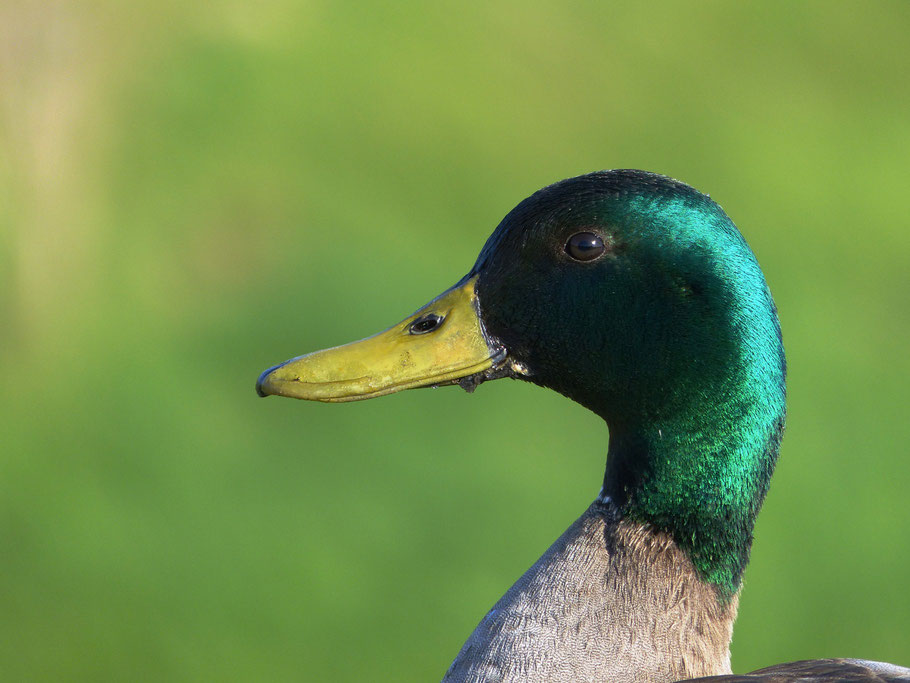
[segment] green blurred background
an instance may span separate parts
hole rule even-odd
[[[0,583],[0,676],[5,680],[329,681],[438,680],[480,617],[596,495],[602,474],[608,433],[595,416],[552,393],[514,381],[487,384],[471,397],[453,388],[338,406],[256,398],[252,385],[261,369],[291,356],[365,336],[400,319],[463,276],[499,219],[529,192],[564,177],[602,168],[633,167],[665,172],[712,194],[735,220],[759,256],[779,306],[790,365],[790,421],[778,471],[759,524],[733,645],[735,671],[793,659],[840,655],[910,662],[910,387],[910,234],[906,199],[910,161],[910,2],[435,3],[219,2],[4,2],[0,7]]]

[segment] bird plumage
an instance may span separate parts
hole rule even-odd
[[[446,683],[493,681],[602,681],[674,680],[731,671],[729,646],[738,600],[721,601],[713,587],[705,584],[684,552],[666,535],[623,517],[618,506],[607,500],[594,502],[494,606],[468,640],[442,680]]]

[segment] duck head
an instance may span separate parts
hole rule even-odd
[[[724,598],[736,594],[748,557],[755,517],[766,494],[777,455],[785,414],[785,361],[775,306],[755,257],[729,217],[708,196],[667,177],[640,171],[617,170],[593,173],[551,184],[523,201],[503,219],[462,281],[397,325],[360,342],[299,357],[265,371],[257,383],[258,393],[332,402],[358,400],[416,387],[457,383],[470,390],[483,381],[508,376],[551,388],[599,414],[609,426],[610,439],[602,495],[632,518],[670,534],[687,553],[704,580],[716,586]]]

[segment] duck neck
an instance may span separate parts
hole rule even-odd
[[[738,591],[749,556],[755,519],[767,492],[778,453],[784,422],[783,367],[779,373],[767,373],[758,385],[744,377],[743,382],[714,396],[714,401],[705,406],[705,393],[700,400],[682,395],[679,409],[666,416],[610,425],[610,440],[603,492],[613,500],[629,518],[668,534],[689,557],[703,581],[715,586],[722,601],[731,599]]]

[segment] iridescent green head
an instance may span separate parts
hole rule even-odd
[[[525,199],[501,221],[472,270],[460,283],[394,327],[359,343],[298,357],[264,372],[256,386],[259,393],[335,402],[363,399],[413,387],[457,383],[467,388],[496,377],[511,376],[554,389],[601,415],[609,425],[610,441],[603,491],[630,517],[669,533],[688,554],[703,578],[728,598],[738,589],[748,557],[755,517],[765,496],[776,459],[785,413],[785,362],[775,307],[755,257],[730,219],[709,197],[666,177],[639,171],[618,170],[594,173],[556,183]]]
[[[477,295],[485,330],[507,350],[510,358],[528,371],[526,378],[570,397],[606,419],[611,437],[603,491],[633,517],[670,533],[688,553],[703,576],[728,596],[737,590],[748,558],[754,520],[766,493],[776,458],[785,415],[785,360],[775,306],[754,255],[728,216],[709,197],[666,177],[639,171],[606,171],[561,181],[534,194],[509,213],[488,241],[475,266]]]

